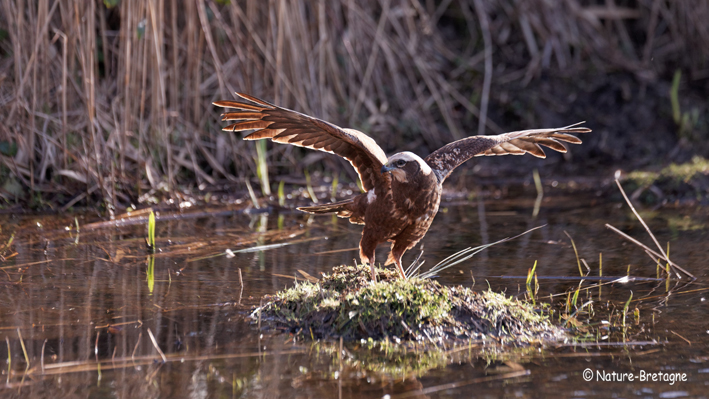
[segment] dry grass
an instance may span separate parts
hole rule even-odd
[[[650,84],[682,67],[692,80],[709,77],[709,6],[703,1],[668,2],[657,0],[606,2],[567,0],[560,3],[538,0],[519,2],[366,0],[362,1],[326,1],[128,0],[74,2],[67,0],[0,0],[0,195],[8,202],[41,205],[103,204],[119,208],[137,202],[140,195],[154,189],[173,194],[179,187],[242,181],[256,175],[255,148],[236,137],[218,132],[218,112],[209,104],[216,99],[229,99],[237,89],[276,103],[371,133],[386,150],[435,148],[445,142],[477,132],[497,133],[510,127],[487,114],[492,86],[517,81],[524,86],[547,69],[570,76],[587,71],[629,71]],[[324,157],[285,146],[269,146],[268,159],[273,172],[301,173],[304,167]]]

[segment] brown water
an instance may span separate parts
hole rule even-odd
[[[709,210],[699,208],[650,212],[643,214],[662,244],[670,243],[671,259],[699,277],[695,282],[641,281],[609,284],[581,293],[579,303],[592,301],[594,323],[605,319],[615,326],[632,291],[629,313],[638,308],[639,318],[628,315],[627,346],[617,328],[599,331],[589,345],[562,343],[506,353],[479,352],[479,347],[438,352],[432,349],[388,360],[377,350],[365,350],[360,343],[345,343],[343,356],[338,356],[338,343],[293,342],[293,335],[262,332],[245,317],[262,296],[292,285],[300,269],[316,277],[336,264],[353,264],[361,228],[326,216],[311,218],[299,213],[278,214],[225,214],[172,220],[160,219],[157,224],[158,252],[154,258],[154,282],[147,280],[146,223],[90,230],[88,224],[99,219],[90,215],[77,216],[81,228],[77,236],[74,216],[53,217],[0,215],[0,255],[5,255],[0,276],[0,398],[121,397],[207,398],[216,397],[408,397],[706,397],[709,390],[709,315],[707,264],[709,257]],[[474,274],[475,290],[491,289],[522,296],[528,269],[537,261],[541,300],[548,303],[552,292],[556,321],[569,292],[579,285],[577,261],[565,231],[574,239],[580,256],[591,268],[590,276],[598,276],[599,254],[603,256],[603,276],[657,277],[655,264],[640,250],[603,226],[608,222],[649,245],[651,241],[625,205],[589,195],[546,198],[537,219],[532,217],[533,194],[521,199],[444,206],[424,240],[426,268],[466,247],[494,241],[546,223],[547,227],[482,253],[465,263],[441,273],[441,283],[471,285]],[[686,382],[637,382],[643,373],[686,373]],[[632,373],[637,381],[614,382],[597,380],[600,373]],[[16,235],[10,249],[2,250],[12,233]],[[587,368],[593,373],[590,383],[582,377]],[[381,248],[376,257],[383,260],[387,250]],[[225,249],[235,251],[235,257],[224,256]],[[412,250],[404,259],[409,262],[416,256]],[[261,250],[236,252],[254,246]],[[165,353],[165,364],[155,345]],[[598,283],[586,279],[584,286]]]

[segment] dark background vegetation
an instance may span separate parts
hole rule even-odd
[[[703,0],[670,1],[660,0],[557,1],[525,0],[324,0],[303,2],[279,0],[114,0],[92,1],[50,0],[1,0],[0,11],[0,205],[65,209],[74,205],[104,205],[119,209],[139,202],[146,193],[164,193],[164,198],[226,184],[244,191],[244,179],[254,179],[258,191],[256,145],[219,130],[222,124],[212,100],[233,98],[233,92],[242,91],[343,126],[359,128],[374,137],[388,153],[407,149],[424,155],[447,142],[478,133],[492,134],[527,128],[561,126],[583,120],[595,131],[565,156],[554,155],[541,162],[530,157],[479,161],[453,176],[459,181],[476,174],[530,175],[530,167],[539,167],[544,177],[553,174],[605,174],[614,169],[651,168],[705,154],[709,146],[707,93],[709,89],[709,2]],[[356,178],[351,168],[334,156],[268,143],[267,159],[274,188],[281,176],[302,177],[306,168],[312,173],[341,173],[344,181]]]

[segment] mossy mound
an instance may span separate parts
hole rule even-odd
[[[380,282],[370,282],[368,267],[339,266],[316,283],[304,282],[278,293],[261,309],[261,318],[299,335],[313,339],[342,337],[346,340],[360,339],[421,341],[426,340],[433,342],[443,339],[476,340],[490,340],[507,343],[530,343],[542,340],[553,340],[563,337],[563,332],[549,322],[547,317],[535,311],[532,305],[507,296],[489,291],[478,293],[464,287],[446,287],[433,280],[416,278],[405,280],[397,278],[393,270],[378,269]],[[259,308],[251,316],[258,318]]]
[[[702,204],[709,203],[709,160],[700,156],[695,156],[691,161],[683,164],[672,164],[657,172],[636,171],[628,174],[624,181],[630,184],[629,188],[635,197],[646,203],[655,203],[663,201],[695,201]]]

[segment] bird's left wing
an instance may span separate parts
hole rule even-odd
[[[387,160],[385,153],[376,143],[373,139],[361,132],[351,129],[344,129],[325,121],[274,105],[249,95],[241,93],[235,93],[239,96],[254,103],[250,104],[234,101],[217,101],[212,104],[222,107],[239,109],[239,112],[227,112],[222,115],[222,120],[229,121],[239,121],[221,129],[225,131],[236,131],[257,130],[243,138],[249,140],[269,138],[276,142],[299,146],[336,154],[346,159],[352,164],[359,176],[364,189],[368,191],[383,182],[385,178],[380,170]]]
[[[527,130],[507,133],[493,136],[472,136],[448,144],[430,154],[425,160],[437,175],[439,182],[443,182],[455,168],[474,156],[513,155],[521,155],[528,153],[540,158],[547,157],[540,146],[544,146],[564,154],[567,150],[561,142],[565,142],[573,144],[579,144],[583,141],[568,133],[587,133],[592,131],[585,127],[578,127],[580,123],[560,128]]]

